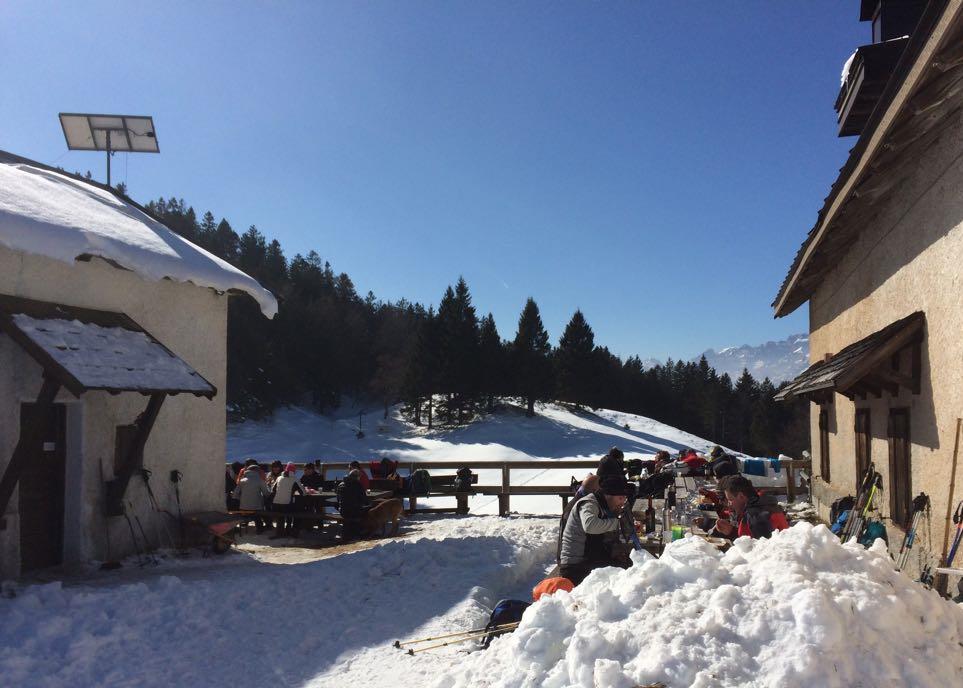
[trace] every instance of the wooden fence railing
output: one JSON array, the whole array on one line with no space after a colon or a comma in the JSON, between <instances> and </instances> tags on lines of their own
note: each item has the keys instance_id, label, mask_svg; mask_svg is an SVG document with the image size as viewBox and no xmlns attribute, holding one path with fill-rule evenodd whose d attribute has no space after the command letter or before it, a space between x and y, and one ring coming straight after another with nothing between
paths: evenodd
<instances>
[{"instance_id":1,"label":"wooden fence railing","mask_svg":"<svg viewBox=\"0 0 963 688\"><path fill-rule=\"evenodd\" d=\"M570 488L569 484L551 485L511 485L511 474L512 470L531 470L535 469L550 470L590 470L598 468L598 460L566 460L520 461L471 460L399 462L399 469L407 469L409 473L421 467L429 471L445 470L453 472L466 467L473 471L480 470L499 470L501 474L501 483L496 485L472 485L472 494L483 495L497 496L499 505L499 515L507 515L510 511L510 496L556 495L561 497L563 509L570 495ZM320 473L321 477L326 480L329 472L341 472L349 470L349 462L329 462L317 460L311 462ZM299 469L303 469L305 462L294 462ZM360 462L363 468L368 468L367 462Z\"/></svg>"}]
</instances>

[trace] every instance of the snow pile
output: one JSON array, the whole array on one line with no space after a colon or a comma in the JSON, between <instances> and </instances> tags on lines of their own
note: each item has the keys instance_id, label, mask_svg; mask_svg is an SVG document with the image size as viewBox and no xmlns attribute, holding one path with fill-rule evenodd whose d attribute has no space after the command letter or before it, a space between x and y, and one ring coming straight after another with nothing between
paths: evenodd
<instances>
[{"instance_id":1,"label":"snow pile","mask_svg":"<svg viewBox=\"0 0 963 688\"><path fill-rule=\"evenodd\" d=\"M0 244L17 251L41 255L70 264L82 256L98 256L112 261L146 279L159 281L166 278L212 288L220 292L235 290L248 293L256 300L266 317L273 317L277 311L277 302L273 295L249 276L219 258L181 237L137 208L104 189L43 168L21 163L12 163L0 155Z\"/></svg>"},{"instance_id":2,"label":"snow pile","mask_svg":"<svg viewBox=\"0 0 963 688\"><path fill-rule=\"evenodd\" d=\"M59 583L26 587L12 599L0 599L0 686L164 686L205 686L231 688L275 686L325 687L344 686L424 686L449 665L450 655L426 653L411 658L390 646L397 639L431 636L483 626L494 603L502 596L527 596L553 558L557 518L468 517L432 521L406 520L402 529L415 532L362 551L298 564L267 563L239 553L198 561L184 561L142 570L127 565L118 572L103 573L83 586L67 587Z\"/></svg>"},{"instance_id":3,"label":"snow pile","mask_svg":"<svg viewBox=\"0 0 963 688\"><path fill-rule=\"evenodd\" d=\"M661 681L670 687L749 686L788 688L794 686L957 686L963 671L963 609L895 572L881 540L869 551L855 545L842 546L826 527L802 523L767 540L741 539L724 555L703 541L692 537L672 544L660 560L640 556L628 571L612 568L595 571L573 593L544 598L528 610L517 632L495 641L488 652L474 655L434 683L436 688L471 686L516 686L629 688Z\"/></svg>"}]
</instances>

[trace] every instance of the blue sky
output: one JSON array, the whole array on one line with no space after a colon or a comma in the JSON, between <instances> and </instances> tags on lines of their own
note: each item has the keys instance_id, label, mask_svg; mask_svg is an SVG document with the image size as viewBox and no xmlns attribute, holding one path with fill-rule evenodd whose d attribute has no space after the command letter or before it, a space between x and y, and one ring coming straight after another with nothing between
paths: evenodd
<instances>
[{"instance_id":1,"label":"blue sky","mask_svg":"<svg viewBox=\"0 0 963 688\"><path fill-rule=\"evenodd\" d=\"M833 107L842 63L857 45L870 42L869 26L858 22L858 1L828 0L800 2L358 2L50 3L9 1L0 4L0 148L104 179L103 155L67 151L57 119L58 111L152 114L162 154L114 157L114 174L140 202L171 194L228 219L239 232L254 224L292 255L313 249L378 297L437 303L446 285L465 275L480 313L493 312L503 337L511 338L526 296L536 297L554 343L576 307L582 309L601 342L620 355L690 357L709 347L762 342L807 330L806 308L774 321L769 305L854 139L836 139Z\"/></svg>"}]
</instances>

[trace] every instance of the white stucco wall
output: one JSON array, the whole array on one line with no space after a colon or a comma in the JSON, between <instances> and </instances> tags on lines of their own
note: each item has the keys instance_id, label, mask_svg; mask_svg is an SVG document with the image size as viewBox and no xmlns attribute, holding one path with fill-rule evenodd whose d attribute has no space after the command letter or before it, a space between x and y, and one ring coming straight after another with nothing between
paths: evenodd
<instances>
[{"instance_id":1,"label":"white stucco wall","mask_svg":"<svg viewBox=\"0 0 963 688\"><path fill-rule=\"evenodd\" d=\"M171 281L149 282L128 271L120 270L99 259L70 265L38 256L16 252L0 247L0 294L126 313L218 388L213 401L184 394L166 398L144 452L144 466L153 471L152 487L162 508L178 513L169 473L173 468L183 472L179 498L184 512L223 508L223 479L225 448L225 408L227 297L209 289ZM65 552L67 563L108 557L119 558L134 551L126 521L121 517L104 519L102 470L107 479L112 478L115 426L132 423L147 405L148 397L133 393L112 396L103 392L89 392L77 400L63 389L57 401L68 402L67 477ZM7 337L0 334L0 471L6 466L18 439L20 402L35 401L41 385L41 368ZM176 538L174 523L151 510L142 479L132 478L125 500L130 501L152 545L168 544L165 523ZM0 532L0 576L16 576L19 571L18 503L16 493L6 511L7 529Z\"/></svg>"},{"instance_id":2,"label":"white stucco wall","mask_svg":"<svg viewBox=\"0 0 963 688\"><path fill-rule=\"evenodd\" d=\"M810 356L813 363L917 310L926 313L926 333L922 348L922 384L919 396L902 389L899 396L852 401L836 393L830 412L831 486L816 484L813 490L826 516L830 500L841 494L855 494L855 408L871 409L872 459L883 476L885 488L889 486L887 423L890 408L910 408L911 433L912 496L924 491L932 498L932 519L920 532L918 543L934 552L941 549L949 489L957 417L963 415L963 219L963 122L958 117L937 142L892 173L901 179L889 196L877 203L877 213L862 230L860 237L810 299ZM819 473L818 407L812 405L811 432L815 473ZM887 521L892 544L898 549L904 532ZM889 493L881 500L883 516L889 516ZM908 358L902 362L901 371L910 371ZM963 498L959 481L954 501Z\"/></svg>"}]
</instances>

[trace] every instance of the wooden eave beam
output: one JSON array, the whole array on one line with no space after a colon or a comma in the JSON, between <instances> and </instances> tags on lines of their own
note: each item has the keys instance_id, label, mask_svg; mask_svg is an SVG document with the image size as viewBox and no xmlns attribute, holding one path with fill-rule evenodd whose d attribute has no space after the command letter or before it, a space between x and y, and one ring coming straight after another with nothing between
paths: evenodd
<instances>
[{"instance_id":1,"label":"wooden eave beam","mask_svg":"<svg viewBox=\"0 0 963 688\"><path fill-rule=\"evenodd\" d=\"M41 422L33 422L19 437L18 442L0 480L0 531L7 527L3 517L15 487L27 463L30 448L38 443L42 438L44 428ZM61 386L59 381L50 376L45 375L42 387L36 402L39 413L35 416L42 418L47 417Z\"/></svg>"},{"instance_id":2,"label":"wooden eave beam","mask_svg":"<svg viewBox=\"0 0 963 688\"><path fill-rule=\"evenodd\" d=\"M892 355L912 343L920 334L923 322L921 317L916 323L908 324L903 329L855 364L836 381L839 388L845 390L864 378L881 362L888 362Z\"/></svg>"},{"instance_id":3,"label":"wooden eave beam","mask_svg":"<svg viewBox=\"0 0 963 688\"><path fill-rule=\"evenodd\" d=\"M873 371L872 375L888 384L892 388L902 387L912 392L918 386L916 381L913 377L903 374L891 369L882 366ZM898 388L891 392L895 397L898 393Z\"/></svg>"},{"instance_id":4,"label":"wooden eave beam","mask_svg":"<svg viewBox=\"0 0 963 688\"><path fill-rule=\"evenodd\" d=\"M135 423L137 427L136 434L125 458L121 472L113 480L106 482L106 489L105 512L107 516L118 516L124 514L123 499L129 482L134 473L143 467L143 451L159 412L165 398L164 394L157 393L151 395L145 410Z\"/></svg>"}]
</instances>

